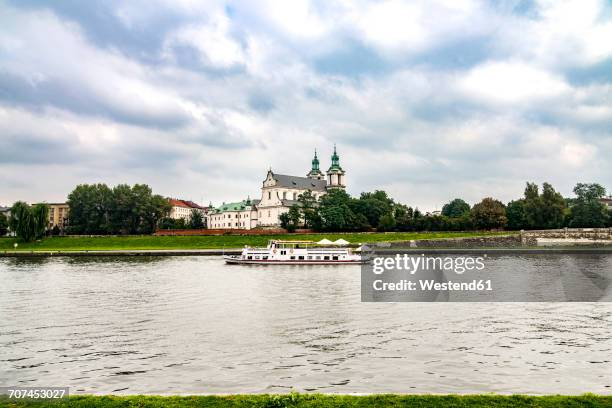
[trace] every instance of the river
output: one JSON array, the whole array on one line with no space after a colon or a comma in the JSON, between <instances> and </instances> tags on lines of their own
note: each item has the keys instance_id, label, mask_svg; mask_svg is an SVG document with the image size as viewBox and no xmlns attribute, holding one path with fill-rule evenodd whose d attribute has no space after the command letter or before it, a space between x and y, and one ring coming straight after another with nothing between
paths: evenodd
<instances>
[{"instance_id":1,"label":"river","mask_svg":"<svg viewBox=\"0 0 612 408\"><path fill-rule=\"evenodd\" d=\"M259 393L268 392L383 393L518 393L541 394L612 393L612 303L361 303L359 266L226 266L219 257L93 258L0 258L0 385L39 386L70 386L70 393L161 394ZM554 257L578 255L499 255L497 265L519 265L538 271ZM609 268L612 255L593 255L604 262L593 262L593 268Z\"/></svg>"}]
</instances>

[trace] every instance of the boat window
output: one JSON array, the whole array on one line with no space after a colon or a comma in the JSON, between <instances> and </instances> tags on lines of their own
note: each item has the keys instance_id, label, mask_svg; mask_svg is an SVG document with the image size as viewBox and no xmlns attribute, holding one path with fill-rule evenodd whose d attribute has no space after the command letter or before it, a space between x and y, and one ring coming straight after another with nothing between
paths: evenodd
<instances>
[{"instance_id":1,"label":"boat window","mask_svg":"<svg viewBox=\"0 0 612 408\"><path fill-rule=\"evenodd\" d=\"M268 259L268 256L263 256L263 259L266 260Z\"/></svg>"},{"instance_id":2,"label":"boat window","mask_svg":"<svg viewBox=\"0 0 612 408\"><path fill-rule=\"evenodd\" d=\"M291 261L292 260L295 260L295 256L290 256Z\"/></svg>"},{"instance_id":3,"label":"boat window","mask_svg":"<svg viewBox=\"0 0 612 408\"><path fill-rule=\"evenodd\" d=\"M323 260L324 259L325 260L329 260L329 256L324 256Z\"/></svg>"},{"instance_id":4,"label":"boat window","mask_svg":"<svg viewBox=\"0 0 612 408\"><path fill-rule=\"evenodd\" d=\"M338 256L333 256L332 260L333 259L334 260L338 260Z\"/></svg>"},{"instance_id":5,"label":"boat window","mask_svg":"<svg viewBox=\"0 0 612 408\"><path fill-rule=\"evenodd\" d=\"M286 255L286 250L281 250L280 253L282 255Z\"/></svg>"},{"instance_id":6,"label":"boat window","mask_svg":"<svg viewBox=\"0 0 612 408\"><path fill-rule=\"evenodd\" d=\"M312 256L308 256L307 259L310 260L314 258Z\"/></svg>"},{"instance_id":7,"label":"boat window","mask_svg":"<svg viewBox=\"0 0 612 408\"><path fill-rule=\"evenodd\" d=\"M252 256L248 256L247 259L251 260L252 258Z\"/></svg>"},{"instance_id":8,"label":"boat window","mask_svg":"<svg viewBox=\"0 0 612 408\"><path fill-rule=\"evenodd\" d=\"M259 256L255 256L254 260L255 259L257 260L261 258Z\"/></svg>"},{"instance_id":9,"label":"boat window","mask_svg":"<svg viewBox=\"0 0 612 408\"><path fill-rule=\"evenodd\" d=\"M299 256L298 259L300 260L304 260L304 256Z\"/></svg>"}]
</instances>

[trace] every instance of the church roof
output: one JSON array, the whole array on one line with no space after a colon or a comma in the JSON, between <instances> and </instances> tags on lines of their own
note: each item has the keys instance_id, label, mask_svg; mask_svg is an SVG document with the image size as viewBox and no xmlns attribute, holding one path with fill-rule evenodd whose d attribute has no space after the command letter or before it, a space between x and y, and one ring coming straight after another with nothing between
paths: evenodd
<instances>
[{"instance_id":1,"label":"church roof","mask_svg":"<svg viewBox=\"0 0 612 408\"><path fill-rule=\"evenodd\" d=\"M258 204L260 200L253 199L255 200L250 200L250 204L251 205L247 204L247 200L239 201L241 202L224 203L219 207L214 210L215 214L226 212L240 211L244 211L250 209Z\"/></svg>"},{"instance_id":2,"label":"church roof","mask_svg":"<svg viewBox=\"0 0 612 408\"><path fill-rule=\"evenodd\" d=\"M273 174L273 176L276 181L278 186L288 188L301 189L305 190L320 191L324 191L326 187L327 183L325 180L316 180L306 177L302 177L286 175L278 174Z\"/></svg>"}]
</instances>

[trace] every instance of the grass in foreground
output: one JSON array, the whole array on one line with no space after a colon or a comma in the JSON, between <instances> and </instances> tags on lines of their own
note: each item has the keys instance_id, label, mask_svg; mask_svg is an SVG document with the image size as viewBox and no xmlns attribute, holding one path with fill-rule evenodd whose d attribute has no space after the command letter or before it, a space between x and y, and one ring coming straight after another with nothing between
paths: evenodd
<instances>
[{"instance_id":1,"label":"grass in foreground","mask_svg":"<svg viewBox=\"0 0 612 408\"><path fill-rule=\"evenodd\" d=\"M472 232L459 232L411 233L394 232L390 233L346 233L312 234L255 235L193 236L127 236L119 237L115 236L103 237L50 237L37 242L25 243L17 241L13 238L0 238L0 251L14 251L14 243L18 242L17 251L71 251L94 250L116 250L203 249L240 248L245 245L256 246L265 246L270 239L300 240L309 240L316 241L326 238L331 240L344 239L352 243L378 242L385 241L407 241L411 240L468 237L491 235L507 235L512 233Z\"/></svg>"},{"instance_id":2,"label":"grass in foreground","mask_svg":"<svg viewBox=\"0 0 612 408\"><path fill-rule=\"evenodd\" d=\"M560 407L612 407L612 396L599 396L588 394L580 396L526 396L468 395L464 396L450 395L398 395L394 394L363 396L307 394L292 394L283 395L249 395L215 396L164 397L154 396L74 396L65 399L52 401L46 400L8 400L0 397L0 407L68 407L72 408L91 407L107 408L124 407L233 407L260 407L264 408L301 407L444 407Z\"/></svg>"}]
</instances>

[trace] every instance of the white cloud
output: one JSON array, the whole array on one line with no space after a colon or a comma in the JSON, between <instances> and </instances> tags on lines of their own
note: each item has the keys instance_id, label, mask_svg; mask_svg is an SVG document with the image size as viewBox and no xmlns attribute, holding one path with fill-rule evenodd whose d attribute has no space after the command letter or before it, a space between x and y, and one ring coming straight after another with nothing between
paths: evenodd
<instances>
[{"instance_id":1,"label":"white cloud","mask_svg":"<svg viewBox=\"0 0 612 408\"><path fill-rule=\"evenodd\" d=\"M312 2L308 0L294 0L290 1L278 0L266 0L257 3L257 7L265 19L285 33L298 38L315 39L320 37L329 32L332 26L332 21L324 19L312 6Z\"/></svg>"},{"instance_id":2,"label":"white cloud","mask_svg":"<svg viewBox=\"0 0 612 408\"><path fill-rule=\"evenodd\" d=\"M154 72L116 52L98 49L86 41L78 26L63 22L49 12L33 12L28 14L4 9L6 23L0 27L0 52L3 56L3 72L24 80L31 85L31 92L37 94L36 103L65 105L70 104L73 109L88 111L95 115L108 115L122 117L126 120L158 123L190 120L189 115L182 106L182 101L169 89L163 89L152 80ZM46 90L61 87L56 95L49 95Z\"/></svg>"},{"instance_id":3,"label":"white cloud","mask_svg":"<svg viewBox=\"0 0 612 408\"><path fill-rule=\"evenodd\" d=\"M218 12L205 23L201 24L192 24L180 28L168 36L166 41L165 48L171 48L177 45L189 45L200 51L203 64L226 68L245 63L245 56L241 45L229 35L230 23L228 18L222 11Z\"/></svg>"},{"instance_id":4,"label":"white cloud","mask_svg":"<svg viewBox=\"0 0 612 408\"><path fill-rule=\"evenodd\" d=\"M344 21L348 29L355 28L364 41L378 48L388 56L392 56L399 51L410 54L422 52L432 48L446 41L456 41L461 38L467 38L489 31L495 18L481 2L469 0L448 2L440 1L419 1L407 2L396 0L387 0L378 2L351 2L348 6L347 17Z\"/></svg>"},{"instance_id":5,"label":"white cloud","mask_svg":"<svg viewBox=\"0 0 612 408\"><path fill-rule=\"evenodd\" d=\"M558 69L575 66L582 67L601 62L608 58L612 57L612 22L609 17L610 9L610 3L605 0L581 0L559 1L542 0L536 3L536 16L530 19L510 18L503 21L496 36L495 44L499 49L535 64L553 69Z\"/></svg>"},{"instance_id":6,"label":"white cloud","mask_svg":"<svg viewBox=\"0 0 612 408\"><path fill-rule=\"evenodd\" d=\"M520 62L488 62L474 68L467 73L458 75L457 90L467 97L491 103L514 104L540 102L549 98L558 97L570 92L571 88L563 79L556 75Z\"/></svg>"},{"instance_id":7,"label":"white cloud","mask_svg":"<svg viewBox=\"0 0 612 408\"><path fill-rule=\"evenodd\" d=\"M399 200L428 211L459 195L472 203L489 194L506 201L519 196L526 180L548 181L567 194L576 181L612 182L608 160L612 151L610 81L602 77L588 85L571 84L566 66L588 66L606 59L608 44L602 40L611 21L602 17L602 3L587 3L576 21L564 26L565 12L552 13L556 3L543 4L533 16L518 16L482 2L341 2L259 3L203 4L186 0L177 5L166 0L158 7L165 12L172 11L172 22L147 47L147 62L111 38L94 43L87 24L51 12L0 6L3 24L0 28L0 80L7 91L0 94L0 125L11 130L0 135L0 185L1 204L19 199L58 201L78 182L146 182L159 193L218 203L256 195L267 166L284 173L306 174L315 146L325 169L333 143L337 143L352 194L385 187ZM157 20L161 11L130 5L109 6L110 13L135 36ZM366 70L352 76L319 71L313 59L320 56L336 57L347 71L382 55L382 69L371 73ZM180 47L192 48L202 64L182 65ZM448 64L448 55L470 54L477 48L476 56L465 65ZM367 48L364 56L351 54L355 45ZM14 82L28 84L17 89ZM257 109L258 101L268 108Z\"/></svg>"}]
</instances>

